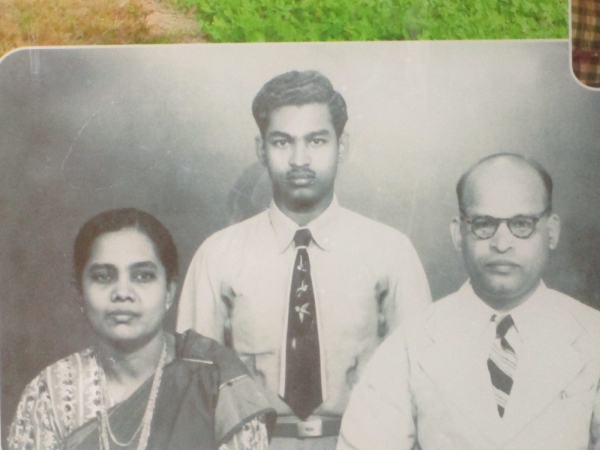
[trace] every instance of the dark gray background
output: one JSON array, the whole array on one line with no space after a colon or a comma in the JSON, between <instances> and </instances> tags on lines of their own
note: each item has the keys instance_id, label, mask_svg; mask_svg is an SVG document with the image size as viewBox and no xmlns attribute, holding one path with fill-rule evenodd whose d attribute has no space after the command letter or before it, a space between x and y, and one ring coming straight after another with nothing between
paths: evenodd
<instances>
[{"instance_id":1,"label":"dark gray background","mask_svg":"<svg viewBox=\"0 0 600 450\"><path fill-rule=\"evenodd\" d=\"M4 437L23 386L46 365L90 343L70 277L72 244L79 227L91 216L109 208L135 206L154 214L170 228L179 247L182 278L195 250L208 235L269 205L269 179L256 161L253 142L257 131L249 109L254 95L269 78L292 69L318 69L328 76L346 99L349 110L350 158L343 164L336 187L341 204L408 233L423 261L435 299L456 290L466 278L459 254L452 249L448 227L456 208L454 186L461 173L482 156L501 151L519 152L538 159L549 170L555 181L555 210L563 219L563 236L546 276L547 284L600 308L600 208L600 93L588 90L575 81L569 69L569 41L444 42L199 45L136 47L25 49L9 54L0 64L0 259L2 419ZM166 327L173 329L175 315L171 313Z\"/></svg>"}]
</instances>

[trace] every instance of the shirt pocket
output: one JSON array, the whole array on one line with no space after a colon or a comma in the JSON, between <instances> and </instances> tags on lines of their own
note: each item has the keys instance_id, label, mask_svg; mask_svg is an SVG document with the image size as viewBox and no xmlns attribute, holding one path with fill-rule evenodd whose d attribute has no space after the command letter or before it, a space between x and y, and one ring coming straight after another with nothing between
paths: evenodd
<instances>
[{"instance_id":1,"label":"shirt pocket","mask_svg":"<svg viewBox=\"0 0 600 450\"><path fill-rule=\"evenodd\" d=\"M589 437L590 425L590 421L593 414L593 410L596 396L597 384L588 380L587 381L581 380L576 380L564 389L560 391L556 401L553 403L554 407L550 407L544 417L546 425L546 430L553 430L551 434L556 434L553 438L554 445L551 448L575 448L573 445L574 440L584 436ZM565 430L569 431L565 436Z\"/></svg>"},{"instance_id":2,"label":"shirt pocket","mask_svg":"<svg viewBox=\"0 0 600 450\"><path fill-rule=\"evenodd\" d=\"M570 384L570 385L560 392L559 396L560 400L564 401L568 401L576 399L582 399L586 397L593 397L594 393L597 389L597 382L585 380L586 381L576 381Z\"/></svg>"},{"instance_id":3,"label":"shirt pocket","mask_svg":"<svg viewBox=\"0 0 600 450\"><path fill-rule=\"evenodd\" d=\"M591 417L597 393L597 383L589 380L576 380L561 391L558 396L558 410L563 417L563 424L569 423L570 427L576 427L584 418L583 423L587 423L587 427L589 427L589 418Z\"/></svg>"},{"instance_id":4,"label":"shirt pocket","mask_svg":"<svg viewBox=\"0 0 600 450\"><path fill-rule=\"evenodd\" d=\"M285 315L287 303L285 285L280 282L276 282L261 274L249 272L240 277L232 284L233 298L231 310L231 322L233 346L239 353L259 354L276 352L281 346L284 331Z\"/></svg>"}]
</instances>

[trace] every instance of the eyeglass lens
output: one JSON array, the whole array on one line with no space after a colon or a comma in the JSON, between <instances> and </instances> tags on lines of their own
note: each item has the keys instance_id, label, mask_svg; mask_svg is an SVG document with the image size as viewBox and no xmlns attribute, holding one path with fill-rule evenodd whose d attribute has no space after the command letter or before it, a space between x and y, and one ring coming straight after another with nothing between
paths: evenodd
<instances>
[{"instance_id":1,"label":"eyeglass lens","mask_svg":"<svg viewBox=\"0 0 600 450\"><path fill-rule=\"evenodd\" d=\"M519 238L527 238L532 234L535 228L536 220L535 218L521 216L517 216L509 219L499 219L485 216L473 219L471 223L471 227L474 234L481 239L489 239L495 234L502 221L507 222L508 227L513 235Z\"/></svg>"}]
</instances>

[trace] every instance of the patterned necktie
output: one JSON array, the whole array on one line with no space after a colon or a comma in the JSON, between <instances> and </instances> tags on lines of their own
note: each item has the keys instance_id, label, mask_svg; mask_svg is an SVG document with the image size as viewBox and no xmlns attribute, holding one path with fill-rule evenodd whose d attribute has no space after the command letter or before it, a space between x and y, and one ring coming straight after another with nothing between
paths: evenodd
<instances>
[{"instance_id":1,"label":"patterned necktie","mask_svg":"<svg viewBox=\"0 0 600 450\"><path fill-rule=\"evenodd\" d=\"M322 402L322 395L319 338L318 333L315 303L307 248L311 240L311 232L307 229L299 229L294 236L294 240L297 250L293 271L290 295L286 349L286 371L284 400L301 420L305 420Z\"/></svg>"},{"instance_id":2,"label":"patterned necktie","mask_svg":"<svg viewBox=\"0 0 600 450\"><path fill-rule=\"evenodd\" d=\"M499 415L503 417L507 401L510 394L513 383L513 378L516 370L517 358L514 350L505 337L510 328L514 326L514 322L511 316L507 315L497 324L496 331L496 337L487 363L495 393Z\"/></svg>"}]
</instances>

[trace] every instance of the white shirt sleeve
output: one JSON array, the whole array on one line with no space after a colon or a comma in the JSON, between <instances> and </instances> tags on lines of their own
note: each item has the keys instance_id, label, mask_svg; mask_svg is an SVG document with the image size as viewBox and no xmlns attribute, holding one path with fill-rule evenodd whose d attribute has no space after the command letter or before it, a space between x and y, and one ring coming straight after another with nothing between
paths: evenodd
<instances>
[{"instance_id":1,"label":"white shirt sleeve","mask_svg":"<svg viewBox=\"0 0 600 450\"><path fill-rule=\"evenodd\" d=\"M189 267L180 296L177 320L177 332L183 332L190 328L205 336L209 337L223 344L224 338L224 331L227 314L227 309L221 299L221 281L218 272L219 267L209 256L208 241L200 246Z\"/></svg>"},{"instance_id":2,"label":"white shirt sleeve","mask_svg":"<svg viewBox=\"0 0 600 450\"><path fill-rule=\"evenodd\" d=\"M403 235L393 250L398 254L395 256L394 267L395 276L392 278L393 283L390 287L389 301L383 304L383 311L385 315L389 331L393 330L408 317L426 308L432 302L429 284L424 270L419 257L414 247L408 238Z\"/></svg>"},{"instance_id":3,"label":"white shirt sleeve","mask_svg":"<svg viewBox=\"0 0 600 450\"><path fill-rule=\"evenodd\" d=\"M598 388L597 388L594 402L594 406L591 421L590 431L589 450L600 450L600 382Z\"/></svg>"},{"instance_id":4,"label":"white shirt sleeve","mask_svg":"<svg viewBox=\"0 0 600 450\"><path fill-rule=\"evenodd\" d=\"M409 378L409 363L402 328L395 331L377 350L366 367L358 383L353 389L348 407L343 417L342 425L337 450L412 450L416 443L416 433L415 420L411 397Z\"/></svg>"}]
</instances>

